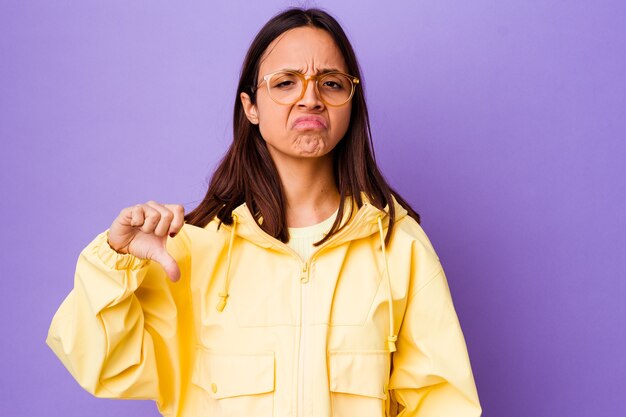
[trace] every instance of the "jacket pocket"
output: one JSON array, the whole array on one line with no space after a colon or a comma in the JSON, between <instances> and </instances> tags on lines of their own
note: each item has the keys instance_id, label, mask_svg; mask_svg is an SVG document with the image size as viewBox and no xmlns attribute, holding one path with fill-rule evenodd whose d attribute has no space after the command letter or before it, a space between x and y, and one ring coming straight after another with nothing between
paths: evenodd
<instances>
[{"instance_id":1,"label":"jacket pocket","mask_svg":"<svg viewBox=\"0 0 626 417\"><path fill-rule=\"evenodd\" d=\"M223 417L248 416L269 417L273 416L275 379L275 357L273 352L266 352L247 354L237 354L217 352L208 350L200 346L196 351L196 356L192 378L193 383L203 389L206 395L204 404L207 415Z\"/></svg>"},{"instance_id":2,"label":"jacket pocket","mask_svg":"<svg viewBox=\"0 0 626 417\"><path fill-rule=\"evenodd\" d=\"M329 384L330 388L332 416L337 417L357 416L362 417L383 417L385 413L385 401L387 397L390 367L389 362L389 353L384 350L371 350L367 351L329 351Z\"/></svg>"}]
</instances>

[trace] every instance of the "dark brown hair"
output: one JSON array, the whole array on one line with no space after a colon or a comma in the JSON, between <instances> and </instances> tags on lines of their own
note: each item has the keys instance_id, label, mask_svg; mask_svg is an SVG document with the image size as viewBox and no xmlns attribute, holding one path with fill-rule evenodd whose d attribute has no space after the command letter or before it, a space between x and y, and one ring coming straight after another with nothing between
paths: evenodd
<instances>
[{"instance_id":1,"label":"dark brown hair","mask_svg":"<svg viewBox=\"0 0 626 417\"><path fill-rule=\"evenodd\" d=\"M257 79L261 58L271 42L286 31L299 27L307 26L325 30L331 35L346 61L347 71L361 80L351 101L351 117L348 130L333 150L333 171L335 182L340 194L339 211L329 233L315 245L321 244L340 229L346 197L352 196L358 207L362 206L362 191L376 208L382 209L389 203L390 224L384 241L389 242L395 219L395 211L391 197L392 193L398 201L419 224L420 216L410 206L386 181L375 163L368 112L363 91L363 82L358 62L350 42L339 23L329 13L317 8L306 9L293 7L276 14L260 30L251 44L243 62L234 107L233 130L234 138L232 143L213 174L206 194L199 206L185 216L185 222L204 228L216 215L221 223L232 224L232 211L244 201L257 222L261 216L263 221L258 225L268 234L284 242L289 240L285 209L286 203L280 177L257 125L250 123L245 114L239 93L245 92L250 96L252 103L256 102L254 86L258 85Z\"/></svg>"}]
</instances>

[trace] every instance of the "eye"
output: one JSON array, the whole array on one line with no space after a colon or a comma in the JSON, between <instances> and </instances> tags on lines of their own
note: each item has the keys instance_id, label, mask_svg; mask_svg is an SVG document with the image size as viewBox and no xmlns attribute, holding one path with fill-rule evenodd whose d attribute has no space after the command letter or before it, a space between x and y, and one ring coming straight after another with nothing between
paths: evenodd
<instances>
[{"instance_id":1,"label":"eye","mask_svg":"<svg viewBox=\"0 0 626 417\"><path fill-rule=\"evenodd\" d=\"M271 82L271 88L276 89L289 89L289 90L293 89L295 85L299 83L299 81L296 75L289 73L277 73L272 77Z\"/></svg>"},{"instance_id":2,"label":"eye","mask_svg":"<svg viewBox=\"0 0 626 417\"><path fill-rule=\"evenodd\" d=\"M327 86L334 89L342 88L342 86L338 83L335 81L326 81L325 83L324 81L324 86Z\"/></svg>"},{"instance_id":3,"label":"eye","mask_svg":"<svg viewBox=\"0 0 626 417\"><path fill-rule=\"evenodd\" d=\"M326 90L338 91L343 90L350 84L350 80L340 74L328 74L322 81L322 87Z\"/></svg>"},{"instance_id":4,"label":"eye","mask_svg":"<svg viewBox=\"0 0 626 417\"><path fill-rule=\"evenodd\" d=\"M279 83L274 86L279 88L281 87L284 87L290 84L294 84L293 83L292 81L283 81Z\"/></svg>"}]
</instances>

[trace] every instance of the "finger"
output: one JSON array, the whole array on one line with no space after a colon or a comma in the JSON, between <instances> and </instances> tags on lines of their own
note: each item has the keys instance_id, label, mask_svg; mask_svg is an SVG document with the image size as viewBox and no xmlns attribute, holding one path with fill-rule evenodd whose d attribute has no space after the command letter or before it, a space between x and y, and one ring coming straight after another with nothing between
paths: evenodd
<instances>
[{"instance_id":1,"label":"finger","mask_svg":"<svg viewBox=\"0 0 626 417\"><path fill-rule=\"evenodd\" d=\"M142 204L141 207L144 213L144 220L143 224L140 229L145 233L153 233L160 220L161 215L159 211L146 204Z\"/></svg>"},{"instance_id":2,"label":"finger","mask_svg":"<svg viewBox=\"0 0 626 417\"><path fill-rule=\"evenodd\" d=\"M144 210L140 204L130 207L129 210L130 211L129 222L130 226L137 227L138 227L142 226L144 222L145 216Z\"/></svg>"},{"instance_id":3,"label":"finger","mask_svg":"<svg viewBox=\"0 0 626 417\"><path fill-rule=\"evenodd\" d=\"M165 204L165 208L166 207L173 213L174 217L170 225L170 230L169 228L168 234L173 237L179 232L183 225L185 220L184 218L185 214L184 212L185 210L182 205L174 204Z\"/></svg>"},{"instance_id":4,"label":"finger","mask_svg":"<svg viewBox=\"0 0 626 417\"><path fill-rule=\"evenodd\" d=\"M128 226L128 225L133 226L133 212L137 210L137 206L131 206L122 209L115 220L121 225Z\"/></svg>"},{"instance_id":5,"label":"finger","mask_svg":"<svg viewBox=\"0 0 626 417\"><path fill-rule=\"evenodd\" d=\"M175 282L179 280L181 275L179 266L173 257L167 252L165 248L161 248L156 251L152 259L161 265L172 282Z\"/></svg>"},{"instance_id":6,"label":"finger","mask_svg":"<svg viewBox=\"0 0 626 417\"><path fill-rule=\"evenodd\" d=\"M152 200L145 203L149 206L156 210L160 213L160 219L154 230L154 234L161 237L166 236L170 227L172 221L175 215L166 207Z\"/></svg>"}]
</instances>

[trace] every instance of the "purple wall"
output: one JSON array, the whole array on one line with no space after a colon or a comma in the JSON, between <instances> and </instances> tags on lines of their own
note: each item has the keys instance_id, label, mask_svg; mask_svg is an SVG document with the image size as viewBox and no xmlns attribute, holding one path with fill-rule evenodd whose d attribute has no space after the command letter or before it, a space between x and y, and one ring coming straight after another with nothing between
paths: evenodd
<instances>
[{"instance_id":1,"label":"purple wall","mask_svg":"<svg viewBox=\"0 0 626 417\"><path fill-rule=\"evenodd\" d=\"M363 70L378 160L389 181L422 213L423 225L442 260L465 335L486 417L623 416L626 408L626 80L626 3L622 1L388 1L311 1L308 5L325 7L339 19L352 39ZM282 7L298 4L290 1L242 2L23 1L0 2L0 119L3 232L0 236L2 277L0 402L2 416L157 416L154 403L97 399L81 389L44 343L52 315L72 286L75 263L81 249L110 224L122 207L150 200L184 204L189 211L202 199L210 172L230 141L231 115L238 72L248 44L265 21Z\"/></svg>"}]
</instances>

